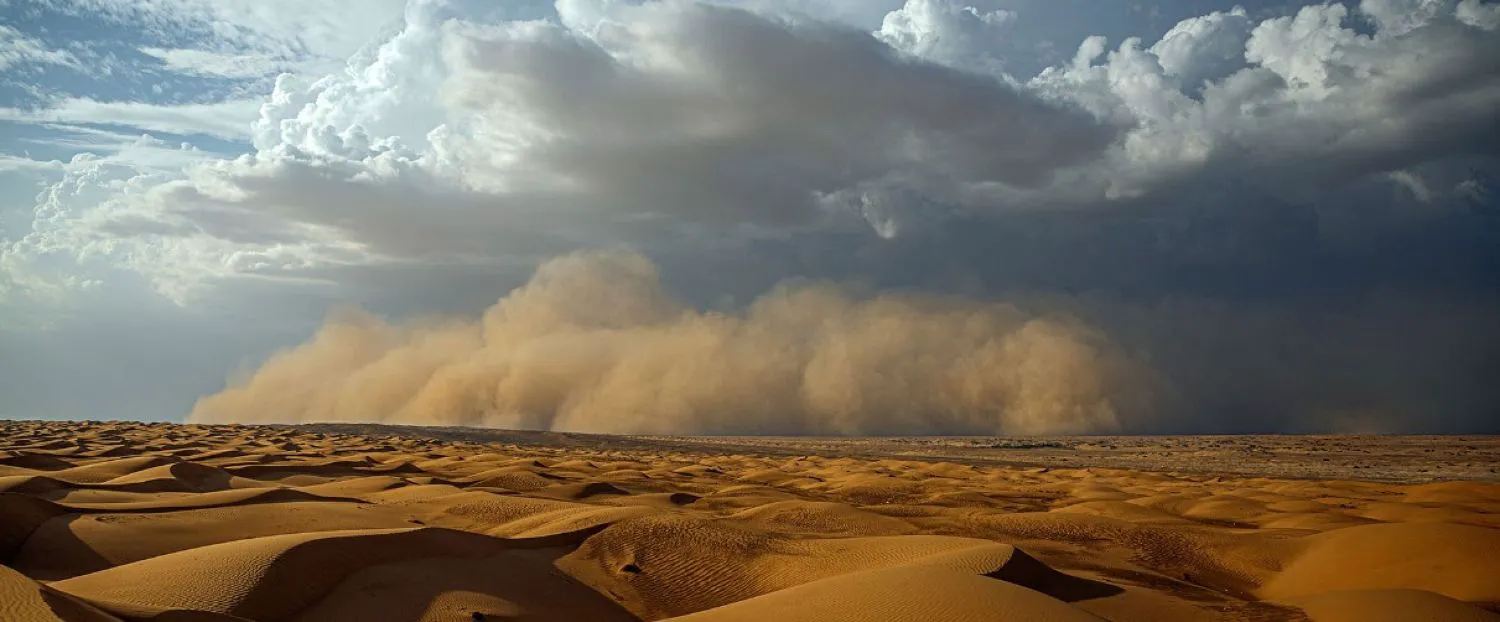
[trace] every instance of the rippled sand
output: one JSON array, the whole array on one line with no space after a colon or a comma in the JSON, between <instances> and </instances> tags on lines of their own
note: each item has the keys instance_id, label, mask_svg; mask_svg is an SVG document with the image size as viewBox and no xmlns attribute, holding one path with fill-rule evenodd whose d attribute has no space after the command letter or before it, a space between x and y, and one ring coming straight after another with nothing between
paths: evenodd
<instances>
[{"instance_id":1,"label":"rippled sand","mask_svg":"<svg viewBox=\"0 0 1500 622\"><path fill-rule=\"evenodd\" d=\"M155 424L2 422L0 431L0 620L736 620L811 621L958 620L1500 620L1500 495L1494 438L1276 437L1141 439L676 439L362 426L243 427Z\"/></svg>"}]
</instances>

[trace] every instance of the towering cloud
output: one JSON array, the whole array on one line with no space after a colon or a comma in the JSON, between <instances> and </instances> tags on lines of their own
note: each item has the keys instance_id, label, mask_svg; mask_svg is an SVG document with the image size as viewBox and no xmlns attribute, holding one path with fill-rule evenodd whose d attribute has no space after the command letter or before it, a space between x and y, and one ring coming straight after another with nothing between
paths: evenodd
<instances>
[{"instance_id":1,"label":"towering cloud","mask_svg":"<svg viewBox=\"0 0 1500 622\"><path fill-rule=\"evenodd\" d=\"M1500 312L1500 9L1483 0L1371 0L1286 7L1101 6L1092 0L720 1L564 0L493 5L455 0L412 0L357 53L340 37L348 67L327 73L283 46L222 52L296 61L258 103L239 90L225 102L142 108L140 128L176 127L249 142L230 158L142 138L112 157L77 156L39 196L31 223L0 245L0 298L32 303L45 324L53 300L92 310L143 297L208 326L267 332L220 358L261 355L308 331L331 303L365 307L391 321L352 313L197 407L199 420L401 419L620 431L951 432L1485 429L1500 395L1487 386L1500 340L1489 318ZM147 57L231 79L217 60L156 42ZM69 103L0 116L67 123L98 108ZM469 317L509 290L483 321L410 322L423 311ZM572 253L627 247L638 255Z\"/></svg>"}]
</instances>

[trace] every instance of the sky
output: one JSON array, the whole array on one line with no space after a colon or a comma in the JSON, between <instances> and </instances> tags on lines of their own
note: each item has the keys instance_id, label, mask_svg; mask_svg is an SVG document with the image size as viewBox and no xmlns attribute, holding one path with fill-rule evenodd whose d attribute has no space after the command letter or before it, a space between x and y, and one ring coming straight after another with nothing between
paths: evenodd
<instances>
[{"instance_id":1,"label":"sky","mask_svg":"<svg viewBox=\"0 0 1500 622\"><path fill-rule=\"evenodd\" d=\"M1492 0L1368 0L1331 3L1048 0L408 0L262 0L0 0L0 418L244 421L366 420L651 433L945 434L1335 432L1500 432L1500 95L1500 3Z\"/></svg>"}]
</instances>

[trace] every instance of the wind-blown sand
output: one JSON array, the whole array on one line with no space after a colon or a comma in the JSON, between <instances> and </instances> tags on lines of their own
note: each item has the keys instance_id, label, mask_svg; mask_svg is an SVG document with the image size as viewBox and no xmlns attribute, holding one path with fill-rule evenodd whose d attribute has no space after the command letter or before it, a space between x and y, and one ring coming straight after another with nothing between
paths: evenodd
<instances>
[{"instance_id":1,"label":"wind-blown sand","mask_svg":"<svg viewBox=\"0 0 1500 622\"><path fill-rule=\"evenodd\" d=\"M682 439L347 425L265 427L114 423L2 422L0 459L0 621L207 620L634 620L737 621L1100 620L1500 620L1500 490L1495 439L1294 438L970 440Z\"/></svg>"}]
</instances>

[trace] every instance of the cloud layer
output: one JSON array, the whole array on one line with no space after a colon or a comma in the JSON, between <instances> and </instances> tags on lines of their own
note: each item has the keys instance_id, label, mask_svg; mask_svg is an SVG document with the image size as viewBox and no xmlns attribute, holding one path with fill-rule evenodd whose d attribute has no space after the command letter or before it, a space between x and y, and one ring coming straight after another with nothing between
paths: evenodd
<instances>
[{"instance_id":1,"label":"cloud layer","mask_svg":"<svg viewBox=\"0 0 1500 622\"><path fill-rule=\"evenodd\" d=\"M1481 168L1493 171L1500 96L1495 6L1470 0L1317 5L1258 21L1239 7L1182 20L1157 41L1086 39L1071 60L1028 78L1007 74L996 47L1025 17L946 0L913 0L887 15L876 33L804 18L691 2L612 3L565 0L552 20L506 20L453 3L412 2L398 33L353 57L347 70L319 77L283 74L248 133L255 149L243 158L203 161L176 180L132 185L107 201L71 204L4 253L22 257L52 246L79 258L103 255L127 260L174 298L237 274L394 262L528 261L601 243L657 244L662 236L731 236L861 226L887 238L960 215L1002 215L1019 210L1112 209L1136 199L1161 202L1188 192L1201 204L1234 203L1241 187L1315 207L1370 179L1412 189L1421 203L1458 196L1477 176L1430 189L1422 168L1457 158L1484 158ZM73 98L48 109L10 114L12 118L63 121L110 117L144 127L230 135L243 100L165 108ZM223 265L223 255L281 256L280 260ZM186 252L202 269L185 282L176 268Z\"/></svg>"},{"instance_id":2,"label":"cloud layer","mask_svg":"<svg viewBox=\"0 0 1500 622\"><path fill-rule=\"evenodd\" d=\"M313 2L308 20L192 0L137 6L100 2L112 23L143 23L149 35L132 48L157 73L225 88L216 96L137 102L75 92L0 111L0 122L67 132L23 144L84 153L50 160L13 148L0 155L0 174L39 175L45 187L22 217L0 212L0 308L19 326L66 325L50 318L152 297L191 312L214 313L245 300L280 327L312 325L333 302L361 305L395 320L339 319L306 346L200 406L199 417L270 419L393 417L618 430L683 431L929 431L1481 429L1500 396L1484 388L1495 331L1480 319L1500 311L1500 5L1478 0L1370 0L1269 9L1162 2L1138 11L1077 0L914 0L883 2L561 0L493 5L463 0L384 2L339 28L335 9ZM432 329L402 319L423 312L475 313L551 257L564 257L495 308L545 307L555 323L511 329L516 349L552 352L561 332L596 331L543 400L515 384L427 394L429 370L490 364L524 371L468 371L479 385L541 372L508 359L487 320ZM848 313L933 342L892 340L862 355L900 379L915 396L899 397L871 376L851 376L839 399L807 397L832 381L790 381L822 368L826 350L769 356L738 342L780 304L791 334L872 344L867 327L833 321ZM597 270L638 274L627 296L664 314L597 328L560 302L543 304L553 275L578 297ZM42 32L12 31L5 62L32 72L102 59L94 46L59 47ZM641 381L685 373L659 360L675 353L718 361L701 369L724 402ZM919 361L933 351L1008 365L981 378ZM318 369L339 394L289 385L303 365ZM379 372L401 376L407 388L387 395L365 389ZM768 399L759 405L724 379L741 374ZM606 377L635 378L657 394L629 395ZM1063 368L1086 379L1077 390L1050 388ZM642 256L572 255L580 250L624 247ZM848 285L843 293L798 284L804 279ZM286 345L281 331L249 352ZM254 325L224 318L226 330L255 331Z\"/></svg>"}]
</instances>

